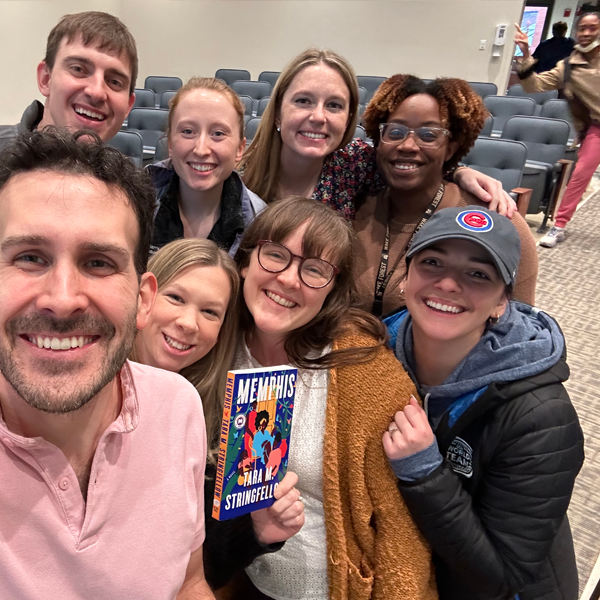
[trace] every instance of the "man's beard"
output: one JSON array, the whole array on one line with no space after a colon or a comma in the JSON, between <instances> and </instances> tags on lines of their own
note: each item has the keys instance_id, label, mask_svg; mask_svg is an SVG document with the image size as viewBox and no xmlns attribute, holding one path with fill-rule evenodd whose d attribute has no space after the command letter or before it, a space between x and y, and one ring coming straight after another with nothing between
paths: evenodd
<instances>
[{"instance_id":1,"label":"man's beard","mask_svg":"<svg viewBox=\"0 0 600 600\"><path fill-rule=\"evenodd\" d=\"M107 319L86 314L65 319L59 319L39 314L28 316L22 316L9 320L6 325L8 344L0 344L0 372L21 398L32 407L48 413L63 414L78 410L97 395L106 385L110 383L121 369L131 350L135 336L136 313L135 309L127 318L124 327L124 336L122 342L111 350L109 346L116 334L115 328ZM94 371L88 381L77 382L77 372L84 367L90 368L89 359L82 361L61 361L55 356L35 361L35 373L27 373L25 368L13 359L13 350L17 336L22 333L35 334L43 332L46 336L71 334L81 336L100 336L99 340L91 343L104 344L105 352L101 362ZM55 354L61 351L47 350Z\"/></svg>"}]
</instances>

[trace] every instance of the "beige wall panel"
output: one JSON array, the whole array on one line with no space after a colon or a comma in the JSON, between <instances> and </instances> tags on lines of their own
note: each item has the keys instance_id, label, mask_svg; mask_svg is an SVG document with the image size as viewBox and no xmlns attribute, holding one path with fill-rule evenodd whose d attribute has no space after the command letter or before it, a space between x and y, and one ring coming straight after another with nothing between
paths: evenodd
<instances>
[{"instance_id":1,"label":"beige wall panel","mask_svg":"<svg viewBox=\"0 0 600 600\"><path fill-rule=\"evenodd\" d=\"M511 24L520 17L523 0L100 0L93 2L78 0L17 1L0 1L0 57L0 123L17 122L26 104L39 95L35 82L35 67L43 55L48 32L64 13L100 8L117 15L130 27L137 41L140 58L140 88L147 75L177 75L185 80L193 75L212 75L219 67L246 68L255 79L262 70L280 70L291 57L310 45L332 48L348 58L359 74L388 75L399 72L411 72L424 77L455 76L474 81L494 81L501 89L507 81L513 45L510 41L497 58L492 57L492 43L496 24ZM479 51L480 40L487 40L486 50Z\"/></svg>"},{"instance_id":2,"label":"beige wall panel","mask_svg":"<svg viewBox=\"0 0 600 600\"><path fill-rule=\"evenodd\" d=\"M0 0L0 124L9 124L18 122L24 109L35 98L43 100L36 83L36 67L44 57L47 37L51 29L63 15L86 10L101 10L119 15L121 0L20 0L4 1Z\"/></svg>"}]
</instances>

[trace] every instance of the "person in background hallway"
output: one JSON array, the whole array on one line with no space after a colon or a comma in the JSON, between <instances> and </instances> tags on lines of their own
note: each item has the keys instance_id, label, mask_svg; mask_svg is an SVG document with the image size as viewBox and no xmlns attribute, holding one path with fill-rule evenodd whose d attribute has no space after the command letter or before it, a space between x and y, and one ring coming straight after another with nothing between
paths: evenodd
<instances>
[{"instance_id":1,"label":"person in background hallway","mask_svg":"<svg viewBox=\"0 0 600 600\"><path fill-rule=\"evenodd\" d=\"M170 158L147 167L155 185L160 206L156 215L152 245L152 252L178 238L208 238L233 257L239 246L243 232L256 216L266 205L259 197L247 188L234 168L241 158L246 144L244 133L244 110L240 100L233 90L219 79L194 77L183 86L169 102L170 107L166 134Z\"/></svg>"},{"instance_id":2,"label":"person in background hallway","mask_svg":"<svg viewBox=\"0 0 600 600\"><path fill-rule=\"evenodd\" d=\"M138 70L138 59L135 41L127 28L119 19L107 13L92 11L64 16L50 33L47 40L46 55L37 68L37 82L40 92L46 99L44 106L36 100L26 109L19 124L12 126L0 126L0 149L20 133L36 130L51 125L67 129L72 132L83 129L90 129L106 142L120 130L135 100L134 91Z\"/></svg>"},{"instance_id":3,"label":"person in background hallway","mask_svg":"<svg viewBox=\"0 0 600 600\"><path fill-rule=\"evenodd\" d=\"M298 501L299 493L294 487L298 477L289 470L275 492L277 500L271 507L225 521L217 521L212 516L216 469L226 378L235 353L239 319L238 308L239 277L234 261L213 242L205 239L182 239L167 244L150 258L148 270L156 276L158 287L157 298L146 327L138 332L131 360L181 374L195 386L201 397L207 432L207 458L204 497L206 536L203 555L206 580L213 589L221 588L240 570L249 565L257 556L280 549L285 541L302 527L304 520L303 504Z\"/></svg>"},{"instance_id":4,"label":"person in background hallway","mask_svg":"<svg viewBox=\"0 0 600 600\"><path fill-rule=\"evenodd\" d=\"M245 184L268 203L292 195L300 195L327 203L351 221L354 217L356 196L363 190L377 191L382 186L377 174L373 147L359 139L353 139L358 117L359 92L357 79L353 69L346 59L332 51L310 48L296 57L285 67L276 83L256 134L240 163L240 168ZM470 168L464 167L454 173L458 185L490 205L492 209L512 215L515 204L502 189L500 182Z\"/></svg>"},{"instance_id":5,"label":"person in background hallway","mask_svg":"<svg viewBox=\"0 0 600 600\"><path fill-rule=\"evenodd\" d=\"M565 240L565 228L572 217L583 194L600 162L600 13L593 12L581 15L576 28L576 37L577 43L570 57L558 63L556 67L549 71L537 74L530 72L535 60L530 54L527 35L516 25L515 41L523 53L523 57L517 59L519 76L524 90L528 92L539 92L554 89L562 90L568 101L581 144L578 154L578 159L555 218L555 224L540 241L540 246L551 247Z\"/></svg>"},{"instance_id":6,"label":"person in background hallway","mask_svg":"<svg viewBox=\"0 0 600 600\"><path fill-rule=\"evenodd\" d=\"M537 47L532 56L537 61L532 68L534 72L539 73L553 69L559 61L565 59L572 53L575 42L572 37L565 37L569 26L564 22L560 21L552 25L552 37L541 42Z\"/></svg>"},{"instance_id":7,"label":"person in background hallway","mask_svg":"<svg viewBox=\"0 0 600 600\"><path fill-rule=\"evenodd\" d=\"M445 208L437 213L419 230L407 255L408 273L403 284L407 309L386 320L396 355L413 379L424 402L425 411L415 401L392 417L382 441L402 494L420 530L431 545L440 600L576 600L578 596L577 568L567 510L576 478L584 459L584 438L575 409L563 384L569 377L564 338L558 324L546 313L510 299L519 262L519 236L510 219L476 206Z\"/></svg>"}]
</instances>

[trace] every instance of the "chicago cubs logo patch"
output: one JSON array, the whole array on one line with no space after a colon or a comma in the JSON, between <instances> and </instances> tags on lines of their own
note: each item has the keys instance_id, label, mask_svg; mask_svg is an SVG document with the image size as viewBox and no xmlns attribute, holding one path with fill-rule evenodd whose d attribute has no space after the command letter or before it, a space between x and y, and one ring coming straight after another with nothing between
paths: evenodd
<instances>
[{"instance_id":1,"label":"chicago cubs logo patch","mask_svg":"<svg viewBox=\"0 0 600 600\"><path fill-rule=\"evenodd\" d=\"M476 211L470 210L468 211L463 211L457 215L456 220L461 227L469 231L482 232L489 232L493 227L493 222L489 215L482 211Z\"/></svg>"},{"instance_id":2,"label":"chicago cubs logo patch","mask_svg":"<svg viewBox=\"0 0 600 600\"><path fill-rule=\"evenodd\" d=\"M451 464L453 470L458 473L468 478L470 478L473 474L473 467L472 463L473 453L472 449L469 444L459 437L456 437L452 442L446 453L446 458Z\"/></svg>"}]
</instances>

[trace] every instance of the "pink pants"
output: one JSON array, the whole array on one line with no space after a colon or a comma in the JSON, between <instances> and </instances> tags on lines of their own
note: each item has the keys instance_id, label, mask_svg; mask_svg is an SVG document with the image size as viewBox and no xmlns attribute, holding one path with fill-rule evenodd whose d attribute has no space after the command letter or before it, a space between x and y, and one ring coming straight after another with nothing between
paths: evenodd
<instances>
[{"instance_id":1,"label":"pink pants","mask_svg":"<svg viewBox=\"0 0 600 600\"><path fill-rule=\"evenodd\" d=\"M590 126L587 135L582 143L578 153L578 159L566 189L555 220L555 225L559 227L565 227L572 217L580 200L588 185L595 171L600 164L600 126L595 124Z\"/></svg>"}]
</instances>

